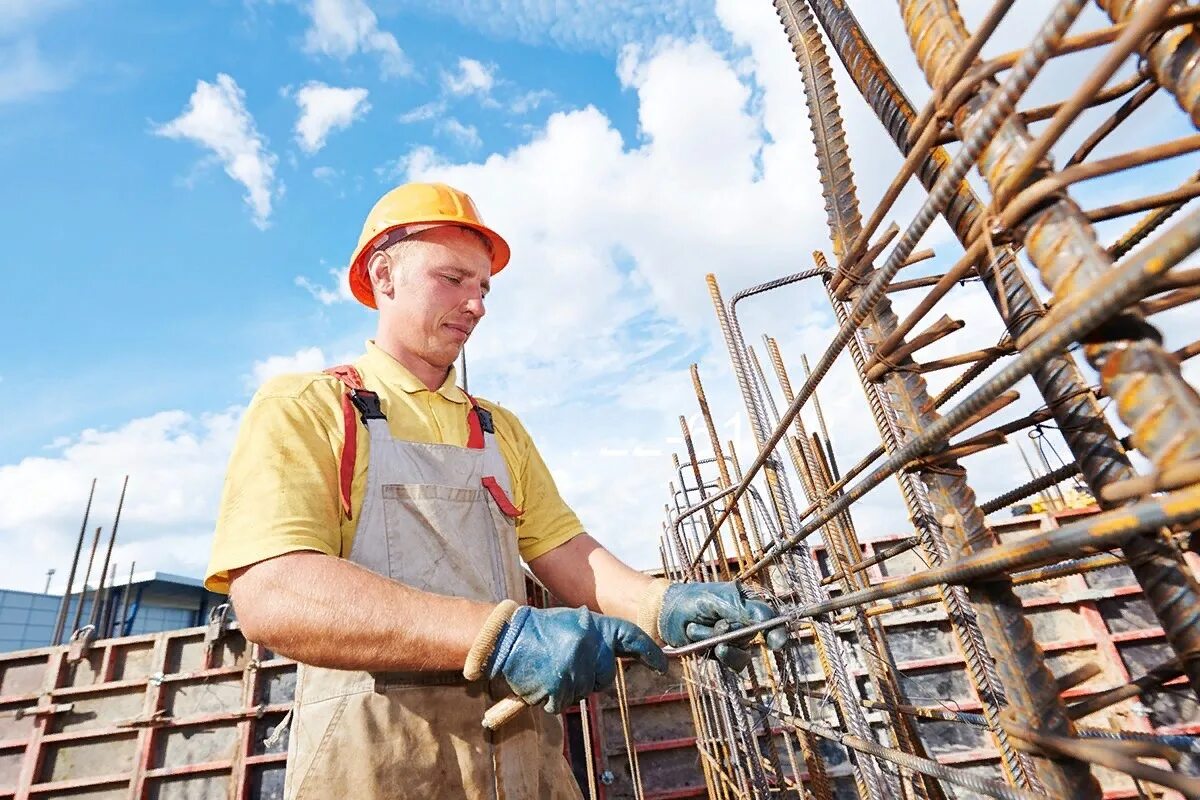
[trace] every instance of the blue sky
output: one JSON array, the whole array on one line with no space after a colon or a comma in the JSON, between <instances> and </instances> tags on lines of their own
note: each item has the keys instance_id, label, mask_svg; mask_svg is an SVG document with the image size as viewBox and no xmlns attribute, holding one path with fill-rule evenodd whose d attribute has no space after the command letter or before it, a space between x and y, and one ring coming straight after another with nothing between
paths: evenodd
<instances>
[{"instance_id":1,"label":"blue sky","mask_svg":"<svg viewBox=\"0 0 1200 800\"><path fill-rule=\"evenodd\" d=\"M372 313L347 300L341 277L365 213L379 195L404 179L444 179L473 193L484 216L513 243L514 263L496 282L486 318L469 345L471 390L517 410L536 438L563 491L593 532L636 566L652 566L682 413L699 429L687 368L698 361L722 436L734 439L751 460L740 406L703 278L715 272L725 293L808 266L813 248L828 248L799 76L770 3L745 0L480 0L469 7L416 0L224 0L186 4L5 0L0 5L0 276L0 541L20 543L0 569L0 586L40 587L46 568L65 568L91 477L100 478L93 524L109 525L122 474L132 474L117 562L196 575L202 569L224 467L242 409L260 380L281 371L317 368L355 356L373 329ZM748 302L744 325L753 342L764 330L779 337L791 362L819 353L833 325L820 292L810 288ZM842 97L863 202L878 195L898 160L861 103ZM860 393L844 363L832 373L826 399L847 464L875 443ZM919 103L928 95L900 36L896 12L863 14L875 4L857 3L863 21ZM863 510L878 533L895 533L905 521L888 486ZM953 314L974 319L978 347L995 343L984 297L967 290ZM1038 15L1015 15L1001 43L1027 36ZM1177 164L1144 190L1174 186ZM933 273L957 253L949 249L920 269ZM1050 74L1028 103L1064 84ZM1118 150L1147 129L1134 127L1113 140ZM946 229L934 226L924 245L945 243Z\"/></svg>"}]
</instances>

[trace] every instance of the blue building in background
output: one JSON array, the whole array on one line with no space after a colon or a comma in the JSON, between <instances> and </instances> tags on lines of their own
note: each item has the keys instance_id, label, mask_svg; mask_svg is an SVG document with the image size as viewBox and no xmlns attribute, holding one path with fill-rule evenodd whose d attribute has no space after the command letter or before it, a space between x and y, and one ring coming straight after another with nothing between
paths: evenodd
<instances>
[{"instance_id":1,"label":"blue building in background","mask_svg":"<svg viewBox=\"0 0 1200 800\"><path fill-rule=\"evenodd\" d=\"M227 597L205 590L200 580L174 574L150 571L134 574L132 581L119 579L102 599L97 614L97 638L158 632L206 624L211 608L226 602ZM0 652L44 647L51 643L62 596L0 589ZM74 593L69 600L62 639L68 641L73 631L72 626L81 597ZM94 585L84 594L79 626L87 625L91 618L95 589Z\"/></svg>"}]
</instances>

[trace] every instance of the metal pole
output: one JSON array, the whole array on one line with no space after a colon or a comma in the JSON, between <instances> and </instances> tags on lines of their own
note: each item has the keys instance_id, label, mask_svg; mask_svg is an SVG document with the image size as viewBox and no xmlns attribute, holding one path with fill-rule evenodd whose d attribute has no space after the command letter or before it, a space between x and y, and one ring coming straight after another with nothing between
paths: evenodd
<instances>
[{"instance_id":1,"label":"metal pole","mask_svg":"<svg viewBox=\"0 0 1200 800\"><path fill-rule=\"evenodd\" d=\"M129 601L129 597L132 590L132 585L136 561L131 561L128 582L122 591L119 615L118 620L120 627L117 633L118 637L127 635L126 629L127 625L126 616L128 612Z\"/></svg>"},{"instance_id":2,"label":"metal pole","mask_svg":"<svg viewBox=\"0 0 1200 800\"><path fill-rule=\"evenodd\" d=\"M74 617L71 628L73 632L79 630L83 605L87 595L87 585L89 580L100 535L102 529L99 525L95 530L89 555L88 562L82 584L78 603L76 607Z\"/></svg>"},{"instance_id":3,"label":"metal pole","mask_svg":"<svg viewBox=\"0 0 1200 800\"><path fill-rule=\"evenodd\" d=\"M123 484L117 508L113 526L111 530L100 576L100 584L97 595L103 590L116 537L122 509L130 476L126 475ZM98 604L94 602L89 617L89 624L96 625L99 619L99 611Z\"/></svg>"},{"instance_id":4,"label":"metal pole","mask_svg":"<svg viewBox=\"0 0 1200 800\"><path fill-rule=\"evenodd\" d=\"M53 635L50 644L55 645L61 644L64 626L73 586L89 516L97 480L93 478L74 554L68 576L67 585L58 609Z\"/></svg>"}]
</instances>

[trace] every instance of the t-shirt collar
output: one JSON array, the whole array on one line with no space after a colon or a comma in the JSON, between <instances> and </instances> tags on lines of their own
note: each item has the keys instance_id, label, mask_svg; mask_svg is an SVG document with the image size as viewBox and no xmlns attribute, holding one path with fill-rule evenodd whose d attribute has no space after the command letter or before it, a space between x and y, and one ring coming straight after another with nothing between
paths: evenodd
<instances>
[{"instance_id":1,"label":"t-shirt collar","mask_svg":"<svg viewBox=\"0 0 1200 800\"><path fill-rule=\"evenodd\" d=\"M380 348L373 340L367 340L366 345L366 361L368 369L382 382L388 386L397 388L409 394L414 394L425 391L430 391L416 376L393 357ZM443 383L435 392L453 403L464 404L468 402L467 397L461 388L456 385L456 371L452 365Z\"/></svg>"}]
</instances>

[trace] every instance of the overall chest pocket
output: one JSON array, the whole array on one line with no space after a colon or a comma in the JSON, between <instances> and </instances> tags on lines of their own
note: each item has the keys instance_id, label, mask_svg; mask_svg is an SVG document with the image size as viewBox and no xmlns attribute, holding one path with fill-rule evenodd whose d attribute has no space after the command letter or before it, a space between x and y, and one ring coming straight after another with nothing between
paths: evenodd
<instances>
[{"instance_id":1,"label":"overall chest pocket","mask_svg":"<svg viewBox=\"0 0 1200 800\"><path fill-rule=\"evenodd\" d=\"M386 567L388 576L421 590L487 602L499 601L506 596L505 571L487 490L423 484L384 484L382 488L386 534Z\"/></svg>"}]
</instances>

